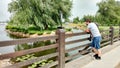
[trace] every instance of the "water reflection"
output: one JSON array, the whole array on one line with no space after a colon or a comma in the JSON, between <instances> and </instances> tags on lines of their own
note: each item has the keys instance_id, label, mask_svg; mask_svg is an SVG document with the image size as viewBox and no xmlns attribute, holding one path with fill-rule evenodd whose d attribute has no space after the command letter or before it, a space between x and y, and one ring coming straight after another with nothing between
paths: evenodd
<instances>
[{"instance_id":1,"label":"water reflection","mask_svg":"<svg viewBox=\"0 0 120 68\"><path fill-rule=\"evenodd\" d=\"M8 35L5 29L5 25L6 27L7 23L0 23L0 41L2 41L11 40L11 39ZM5 47L0 47L0 53L1 53L4 54L2 53L14 52L14 46L9 46Z\"/></svg>"}]
</instances>

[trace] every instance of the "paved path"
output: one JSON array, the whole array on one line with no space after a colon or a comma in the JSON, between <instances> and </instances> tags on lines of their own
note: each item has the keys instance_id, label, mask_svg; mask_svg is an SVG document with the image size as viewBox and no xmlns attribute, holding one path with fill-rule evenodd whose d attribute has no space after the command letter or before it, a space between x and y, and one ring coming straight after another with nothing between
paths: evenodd
<instances>
[{"instance_id":1,"label":"paved path","mask_svg":"<svg viewBox=\"0 0 120 68\"><path fill-rule=\"evenodd\" d=\"M116 47L116 48L112 50L107 53L106 53L102 56L102 60L95 60L84 66L83 68L115 68L120 62L120 46Z\"/></svg>"},{"instance_id":2,"label":"paved path","mask_svg":"<svg viewBox=\"0 0 120 68\"><path fill-rule=\"evenodd\" d=\"M93 55L95 54L92 53L79 58L70 62L66 63L65 68L120 68L119 65L120 67L119 63L120 65L120 41L115 42L113 45L109 45L102 48L101 51L103 52L102 55L102 59L101 60L97 60L93 58Z\"/></svg>"}]
</instances>

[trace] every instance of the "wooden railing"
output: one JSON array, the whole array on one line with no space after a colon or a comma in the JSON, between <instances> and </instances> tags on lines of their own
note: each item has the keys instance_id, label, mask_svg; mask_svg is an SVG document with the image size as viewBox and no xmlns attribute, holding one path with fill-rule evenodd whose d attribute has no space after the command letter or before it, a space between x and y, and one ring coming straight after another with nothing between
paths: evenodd
<instances>
[{"instance_id":1,"label":"wooden railing","mask_svg":"<svg viewBox=\"0 0 120 68\"><path fill-rule=\"evenodd\" d=\"M120 39L120 26L119 28L115 28L111 26L110 28L106 30L102 30L101 32L102 36L102 40L101 44L102 42L101 46L108 45L106 44L111 44L112 46L113 42L114 42Z\"/></svg>"},{"instance_id":2,"label":"wooden railing","mask_svg":"<svg viewBox=\"0 0 120 68\"><path fill-rule=\"evenodd\" d=\"M71 55L64 56L70 52L77 50L77 51L81 49L90 44L90 42L88 40L89 36L88 36L84 38L80 38L84 35L88 35L88 34L84 32L74 33L65 34L65 33L64 29L59 29L56 31L56 35L48 36L33 38L17 39L17 40L1 41L0 42L0 47L3 47L15 45L27 43L31 43L39 41L52 40L56 40L56 42L55 43L50 45L44 46L39 47L25 50L18 51L6 54L4 54L0 55L0 60L11 58L16 58L14 57L22 56L24 55L33 53L47 50L51 49L56 48L56 52L54 53L49 54L28 60L21 62L19 62L9 66L6 66L6 68L20 68L24 66L29 65L35 62L37 62L43 59L48 59L53 57L57 57L55 61L42 67L38 67L41 68L49 68L53 66L56 66L56 64L58 68L65 68L65 63L69 62L67 61L72 61L74 57L75 58L81 55L80 54L79 52L78 52ZM120 40L120 28L116 28L110 27L110 29L106 30L102 30L101 32L102 36L102 40L101 45L102 47L107 45L110 44L112 45L114 41ZM78 44L77 46L67 49L66 50L65 46L69 46L69 44L73 44L81 42L85 42L83 41L88 41L84 44ZM79 39L68 41L64 40L71 37L76 37L75 36ZM116 32L118 33L115 33Z\"/></svg>"},{"instance_id":3,"label":"wooden railing","mask_svg":"<svg viewBox=\"0 0 120 68\"><path fill-rule=\"evenodd\" d=\"M45 46L35 48L24 50L11 53L5 54L0 55L0 60L4 59L13 58L24 55L36 52L38 52L50 49L55 48L57 48L62 45L59 43L62 41L60 41L57 43ZM0 47L2 47L14 45L18 44L31 43L38 41L43 41L48 40L59 39L57 38L61 35L57 36L59 35L55 35L51 36L40 37L34 38L28 38L15 40L5 41L0 41ZM16 63L12 65L5 67L8 68L18 68L31 64L35 62L37 62L44 59L48 59L52 57L58 56L61 51L56 51L55 53L49 54L36 58L29 60L27 60L23 62ZM57 62L59 61L56 61L50 64L46 66L49 67L52 65L53 66L59 63ZM60 35L62 33L61 31Z\"/></svg>"}]
</instances>

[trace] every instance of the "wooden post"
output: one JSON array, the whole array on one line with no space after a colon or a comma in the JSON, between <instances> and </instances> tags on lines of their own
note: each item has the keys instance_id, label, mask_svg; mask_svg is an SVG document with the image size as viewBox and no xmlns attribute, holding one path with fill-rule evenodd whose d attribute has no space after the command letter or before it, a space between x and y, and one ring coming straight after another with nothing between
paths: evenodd
<instances>
[{"instance_id":1,"label":"wooden post","mask_svg":"<svg viewBox=\"0 0 120 68\"><path fill-rule=\"evenodd\" d=\"M58 57L58 68L65 68L65 31L62 29L58 29L56 32L56 33L58 36L57 43L59 44L58 49L59 54Z\"/></svg>"},{"instance_id":2,"label":"wooden post","mask_svg":"<svg viewBox=\"0 0 120 68\"><path fill-rule=\"evenodd\" d=\"M119 41L120 39L120 23L119 25Z\"/></svg>"},{"instance_id":3,"label":"wooden post","mask_svg":"<svg viewBox=\"0 0 120 68\"><path fill-rule=\"evenodd\" d=\"M113 44L114 36L114 29L111 25L110 28L110 36L111 46Z\"/></svg>"}]
</instances>

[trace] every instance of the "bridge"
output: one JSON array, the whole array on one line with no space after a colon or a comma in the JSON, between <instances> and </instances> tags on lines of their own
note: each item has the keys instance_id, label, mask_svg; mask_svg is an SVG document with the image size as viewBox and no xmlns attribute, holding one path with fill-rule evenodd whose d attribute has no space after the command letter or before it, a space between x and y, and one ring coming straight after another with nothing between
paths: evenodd
<instances>
[{"instance_id":1,"label":"bridge","mask_svg":"<svg viewBox=\"0 0 120 68\"><path fill-rule=\"evenodd\" d=\"M101 50L103 54L102 55L102 59L101 60L97 60L93 58L93 55L95 54L92 53L85 56L81 57L66 64L65 68L120 68L120 54L117 52L120 52L120 41L115 42L113 45L109 45L103 48L101 48Z\"/></svg>"},{"instance_id":2,"label":"bridge","mask_svg":"<svg viewBox=\"0 0 120 68\"><path fill-rule=\"evenodd\" d=\"M29 44L40 41L47 41L45 40L55 41L55 43L49 45L33 48L25 50L18 51L10 53L0 55L0 60L8 59L12 58L16 58L16 57L25 55L37 52L40 52L51 49L56 49L55 52L48 54L40 56L36 58L33 58L29 60L27 60L20 62L15 63L8 65L2 66L5 68L20 68L25 66L30 65L36 62L38 62L44 59L49 59L55 57L56 59L52 62L43 66L37 67L38 68L51 68L49 67L58 68L97 68L95 67L102 68L107 67L112 68L117 67L115 68L119 67L120 58L119 60L120 54L119 55L120 48L119 50L120 46L120 27L118 28L110 27L110 29L104 30L101 31L102 37L103 38L101 44L101 49L103 54L102 56L102 60L94 60L94 58L92 56L93 54L91 50L90 49L83 50L84 49L84 47L89 46L90 42L85 42L85 44L78 45L74 47L67 49L64 47L71 45L69 44L73 44L81 42L88 41L88 38L90 37L86 37L82 38L81 36L88 35L88 34L84 32L72 33L65 33L64 29L59 29L57 30L55 35L46 36L42 36L30 38L26 38L13 40L4 41L0 41L0 47L5 47L15 45L28 43ZM73 51L77 51L77 52L71 55L65 55ZM71 37L78 37L78 39L72 40L73 38ZM68 38L72 39L68 41L65 40ZM82 52L78 52L79 49L84 51ZM110 65L106 64L109 63Z\"/></svg>"}]
</instances>

